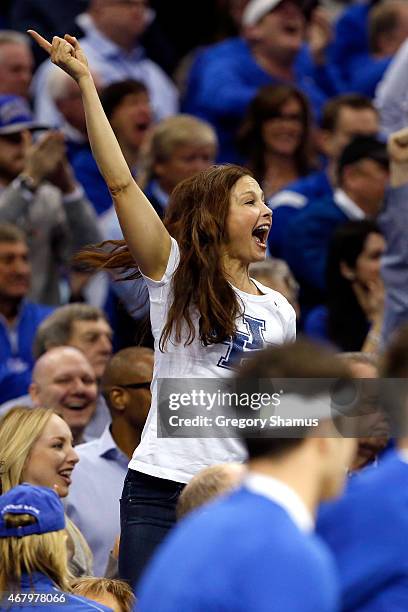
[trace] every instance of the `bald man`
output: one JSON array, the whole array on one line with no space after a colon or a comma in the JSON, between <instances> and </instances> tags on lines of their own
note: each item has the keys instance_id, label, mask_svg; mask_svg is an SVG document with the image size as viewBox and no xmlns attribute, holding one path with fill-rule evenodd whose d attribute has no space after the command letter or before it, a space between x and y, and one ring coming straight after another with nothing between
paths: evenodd
<instances>
[{"instance_id":1,"label":"bald man","mask_svg":"<svg viewBox=\"0 0 408 612\"><path fill-rule=\"evenodd\" d=\"M68 515L83 533L94 555L94 573L99 576L104 575L108 560L116 538L120 531L120 521L119 502L129 461L140 439L151 401L150 386L153 374L153 350L142 347L131 347L122 350L115 354L108 364L100 386L111 415L111 422L100 437L76 448L80 461L73 474L66 510ZM95 520L95 507L97 511L97 520Z\"/></svg>"},{"instance_id":2,"label":"bald man","mask_svg":"<svg viewBox=\"0 0 408 612\"><path fill-rule=\"evenodd\" d=\"M65 420L70 427L75 445L83 441L84 430L90 421L95 411L97 394L97 384L93 369L83 353L77 348L63 346L51 349L38 359L34 367L29 393L34 407L41 406L47 408L51 408Z\"/></svg>"},{"instance_id":3,"label":"bald man","mask_svg":"<svg viewBox=\"0 0 408 612\"><path fill-rule=\"evenodd\" d=\"M178 520L179 520L194 510L222 495L227 494L238 488L241 484L246 474L247 470L246 466L242 464L231 462L233 463L219 464L213 465L203 469L192 478L181 493L178 500L176 510Z\"/></svg>"}]
</instances>

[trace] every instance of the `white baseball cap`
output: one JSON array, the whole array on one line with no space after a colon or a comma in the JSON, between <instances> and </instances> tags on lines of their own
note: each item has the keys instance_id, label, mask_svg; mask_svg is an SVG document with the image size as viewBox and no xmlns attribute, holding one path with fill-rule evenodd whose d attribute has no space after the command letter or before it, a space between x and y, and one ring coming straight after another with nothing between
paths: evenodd
<instances>
[{"instance_id":1,"label":"white baseball cap","mask_svg":"<svg viewBox=\"0 0 408 612\"><path fill-rule=\"evenodd\" d=\"M242 26L251 26L255 25L258 21L268 13L278 6L282 0L250 0L247 5L243 13L242 20Z\"/></svg>"}]
</instances>

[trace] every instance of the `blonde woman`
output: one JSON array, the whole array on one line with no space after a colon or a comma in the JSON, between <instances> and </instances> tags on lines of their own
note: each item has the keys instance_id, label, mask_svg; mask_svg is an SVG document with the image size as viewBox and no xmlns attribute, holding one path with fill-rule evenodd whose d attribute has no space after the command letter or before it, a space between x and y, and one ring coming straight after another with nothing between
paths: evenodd
<instances>
[{"instance_id":1,"label":"blonde woman","mask_svg":"<svg viewBox=\"0 0 408 612\"><path fill-rule=\"evenodd\" d=\"M50 610L57 610L61 605L74 612L97 610L105 612L111 609L97 604L77 595L70 594L69 577L66 555L66 540L64 508L57 494L48 488L25 483L11 489L0 497L0 609L20 612L40 610L45 606Z\"/></svg>"},{"instance_id":2,"label":"blonde woman","mask_svg":"<svg viewBox=\"0 0 408 612\"><path fill-rule=\"evenodd\" d=\"M12 409L0 421L0 445L2 462L0 468L0 494L5 494L12 488L24 482L54 489L61 499L68 495L72 472L79 459L72 445L72 437L68 424L50 409L38 408L33 409L21 406ZM70 572L77 577L92 574L92 554L83 536L68 517L66 528L68 536L66 544Z\"/></svg>"}]
</instances>

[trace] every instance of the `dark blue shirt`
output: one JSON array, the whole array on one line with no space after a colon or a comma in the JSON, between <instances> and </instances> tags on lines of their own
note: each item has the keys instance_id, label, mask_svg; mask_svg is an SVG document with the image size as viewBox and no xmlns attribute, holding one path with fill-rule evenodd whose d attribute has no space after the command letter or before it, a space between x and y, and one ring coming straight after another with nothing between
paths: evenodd
<instances>
[{"instance_id":1,"label":"dark blue shirt","mask_svg":"<svg viewBox=\"0 0 408 612\"><path fill-rule=\"evenodd\" d=\"M145 573L138 590L138 612L210 612L214 611L255 612L293 612L297 610L304 612L331 612L337 609L337 586L331 558L315 534L302 532L282 507L266 497L251 492L244 488L229 497L204 508L186 519L172 532Z\"/></svg>"},{"instance_id":2,"label":"dark blue shirt","mask_svg":"<svg viewBox=\"0 0 408 612\"><path fill-rule=\"evenodd\" d=\"M391 450L376 468L369 468L359 475L349 480L345 495L337 501L323 505L318 518L317 531L325 540L334 554L339 569L342 594L342 610L346 612L350 611L369 612L405 612L408 608L408 557L407 553L408 531L408 464L399 457L398 452Z\"/></svg>"}]
</instances>

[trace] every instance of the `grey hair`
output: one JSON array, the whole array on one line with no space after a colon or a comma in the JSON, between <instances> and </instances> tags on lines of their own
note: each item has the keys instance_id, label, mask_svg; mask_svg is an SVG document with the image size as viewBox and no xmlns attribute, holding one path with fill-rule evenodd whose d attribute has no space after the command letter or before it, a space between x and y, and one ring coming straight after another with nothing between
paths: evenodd
<instances>
[{"instance_id":1,"label":"grey hair","mask_svg":"<svg viewBox=\"0 0 408 612\"><path fill-rule=\"evenodd\" d=\"M20 32L12 30L0 30L0 46L6 44L17 44L24 45L30 48L30 42L28 36Z\"/></svg>"},{"instance_id":2,"label":"grey hair","mask_svg":"<svg viewBox=\"0 0 408 612\"><path fill-rule=\"evenodd\" d=\"M78 303L64 305L58 308L40 324L37 330L33 346L33 354L35 359L37 359L51 348L67 345L71 336L74 321L96 321L102 318L107 320L103 311L97 307L86 304Z\"/></svg>"},{"instance_id":3,"label":"grey hair","mask_svg":"<svg viewBox=\"0 0 408 612\"><path fill-rule=\"evenodd\" d=\"M67 97L68 86L70 85L72 80L70 76L55 66L51 66L46 77L46 88L49 95L51 99L55 102L63 99Z\"/></svg>"},{"instance_id":4,"label":"grey hair","mask_svg":"<svg viewBox=\"0 0 408 612\"><path fill-rule=\"evenodd\" d=\"M285 281L291 290L296 294L299 292L299 286L294 277L287 263L283 260L275 258L270 258L263 261L250 264L249 271L250 276L256 280L262 277L276 278Z\"/></svg>"}]
</instances>

